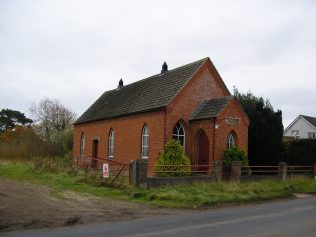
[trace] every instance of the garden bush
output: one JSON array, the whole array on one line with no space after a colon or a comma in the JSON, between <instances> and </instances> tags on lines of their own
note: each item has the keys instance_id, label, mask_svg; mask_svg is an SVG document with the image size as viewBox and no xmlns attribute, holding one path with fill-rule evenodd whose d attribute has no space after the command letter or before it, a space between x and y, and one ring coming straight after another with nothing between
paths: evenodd
<instances>
[{"instance_id":1,"label":"garden bush","mask_svg":"<svg viewBox=\"0 0 316 237\"><path fill-rule=\"evenodd\" d=\"M156 176L186 176L190 175L190 161L189 159L184 153L183 147L180 145L179 141L173 140L172 140L165 144L165 145L163 153L159 156L158 160L155 165L155 172Z\"/></svg>"},{"instance_id":2,"label":"garden bush","mask_svg":"<svg viewBox=\"0 0 316 237\"><path fill-rule=\"evenodd\" d=\"M241 149L235 146L225 150L223 162L224 167L230 167L233 160L234 161L241 161L243 166L248 166L248 158L245 152Z\"/></svg>"}]
</instances>

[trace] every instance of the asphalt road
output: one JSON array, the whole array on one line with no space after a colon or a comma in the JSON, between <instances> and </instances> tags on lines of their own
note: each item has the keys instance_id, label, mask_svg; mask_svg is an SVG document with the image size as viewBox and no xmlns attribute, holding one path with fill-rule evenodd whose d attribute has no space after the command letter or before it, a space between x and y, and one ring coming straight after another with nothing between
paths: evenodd
<instances>
[{"instance_id":1,"label":"asphalt road","mask_svg":"<svg viewBox=\"0 0 316 237\"><path fill-rule=\"evenodd\" d=\"M181 237L192 236L215 236L228 237L239 236L243 237L254 236L280 236L311 237L316 236L316 196L301 199L277 201L270 203L234 207L217 210L204 211L200 213L180 215L164 216L126 222L120 222L112 224L96 224L46 230L1 233L0 236L16 237L20 236L27 237L50 237L54 236L63 237L87 237L99 237L133 236L137 237L158 236L177 236Z\"/></svg>"}]
</instances>

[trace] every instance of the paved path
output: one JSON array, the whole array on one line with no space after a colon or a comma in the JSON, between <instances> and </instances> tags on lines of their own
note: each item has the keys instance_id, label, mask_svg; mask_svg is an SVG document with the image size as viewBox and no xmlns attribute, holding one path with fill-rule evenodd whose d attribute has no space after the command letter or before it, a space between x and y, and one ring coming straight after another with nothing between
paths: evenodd
<instances>
[{"instance_id":1,"label":"paved path","mask_svg":"<svg viewBox=\"0 0 316 237\"><path fill-rule=\"evenodd\" d=\"M203 212L196 214L191 214L168 216L163 216L147 219L138 220L126 222L120 222L112 224L97 224L55 229L19 232L14 232L2 233L0 236L16 237L20 236L27 237L37 237L41 236L50 237L54 236L63 237L82 237L84 236L99 237L134 236L132 237L176 236L182 237L191 236L212 236L230 237L239 236L243 237L256 236L271 236L302 237L307 236L309 237L316 236L316 196L292 200L277 201L270 203L243 206Z\"/></svg>"}]
</instances>

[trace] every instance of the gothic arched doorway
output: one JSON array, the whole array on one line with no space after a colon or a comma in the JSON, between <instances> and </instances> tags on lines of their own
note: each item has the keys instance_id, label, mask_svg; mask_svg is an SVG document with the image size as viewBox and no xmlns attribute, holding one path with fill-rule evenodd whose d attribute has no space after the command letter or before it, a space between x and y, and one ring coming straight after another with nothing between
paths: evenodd
<instances>
[{"instance_id":1,"label":"gothic arched doorway","mask_svg":"<svg viewBox=\"0 0 316 237\"><path fill-rule=\"evenodd\" d=\"M198 169L199 173L203 173L208 171L209 167L208 168L209 162L209 142L207 137L205 133L203 132L199 135L198 142Z\"/></svg>"}]
</instances>

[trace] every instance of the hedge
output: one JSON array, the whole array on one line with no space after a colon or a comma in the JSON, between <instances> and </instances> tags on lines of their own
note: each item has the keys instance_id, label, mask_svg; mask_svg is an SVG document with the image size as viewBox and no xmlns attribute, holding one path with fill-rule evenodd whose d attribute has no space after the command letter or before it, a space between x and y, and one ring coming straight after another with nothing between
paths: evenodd
<instances>
[{"instance_id":1,"label":"hedge","mask_svg":"<svg viewBox=\"0 0 316 237\"><path fill-rule=\"evenodd\" d=\"M283 160L289 164L292 165L313 165L316 161L316 139L297 139L295 140L285 144L284 149Z\"/></svg>"}]
</instances>

